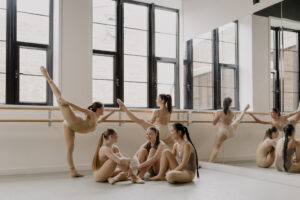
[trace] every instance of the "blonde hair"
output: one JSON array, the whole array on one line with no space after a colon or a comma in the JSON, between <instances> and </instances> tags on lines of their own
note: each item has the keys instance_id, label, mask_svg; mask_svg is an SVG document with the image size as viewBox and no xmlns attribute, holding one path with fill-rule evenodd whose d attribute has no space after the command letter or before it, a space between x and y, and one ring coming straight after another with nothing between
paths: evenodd
<instances>
[{"instance_id":1,"label":"blonde hair","mask_svg":"<svg viewBox=\"0 0 300 200\"><path fill-rule=\"evenodd\" d=\"M115 133L114 129L108 129L102 133L99 139L98 145L95 153L94 156L92 164L92 168L94 171L99 169L100 168L99 151L101 147L103 144L103 138L107 140L109 137L109 136L114 134Z\"/></svg>"}]
</instances>

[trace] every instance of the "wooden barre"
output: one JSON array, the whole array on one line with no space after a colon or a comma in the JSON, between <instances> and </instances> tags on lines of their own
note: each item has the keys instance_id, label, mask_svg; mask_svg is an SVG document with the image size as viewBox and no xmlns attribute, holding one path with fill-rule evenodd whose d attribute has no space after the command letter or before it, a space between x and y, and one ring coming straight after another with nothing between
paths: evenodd
<instances>
[{"instance_id":1,"label":"wooden barre","mask_svg":"<svg viewBox=\"0 0 300 200\"><path fill-rule=\"evenodd\" d=\"M191 123L211 123L214 121L206 121L202 120L204 121L191 121ZM241 121L241 123L256 123L258 122L252 121Z\"/></svg>"},{"instance_id":2,"label":"wooden barre","mask_svg":"<svg viewBox=\"0 0 300 200\"><path fill-rule=\"evenodd\" d=\"M211 111L193 111L190 113L197 114L212 114L216 112ZM269 113L265 113L253 112L246 112L246 114L250 114L249 113L256 115L269 115ZM233 113L238 114L242 113L239 111L233 111Z\"/></svg>"},{"instance_id":3,"label":"wooden barre","mask_svg":"<svg viewBox=\"0 0 300 200\"><path fill-rule=\"evenodd\" d=\"M56 120L40 119L0 119L0 122L49 122L47 123L56 122L62 122L65 120ZM134 123L134 121L128 120L108 120L104 121L104 123ZM170 123L187 123L187 121L179 120L174 120L170 121Z\"/></svg>"}]
</instances>

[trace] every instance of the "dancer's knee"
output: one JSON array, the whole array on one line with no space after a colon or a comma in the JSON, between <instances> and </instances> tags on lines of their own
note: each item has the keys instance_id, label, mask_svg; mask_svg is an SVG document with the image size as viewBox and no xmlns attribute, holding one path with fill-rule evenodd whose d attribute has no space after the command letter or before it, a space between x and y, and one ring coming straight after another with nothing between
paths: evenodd
<instances>
[{"instance_id":1,"label":"dancer's knee","mask_svg":"<svg viewBox=\"0 0 300 200\"><path fill-rule=\"evenodd\" d=\"M172 184L176 182L177 178L176 172L175 174L173 171L168 171L170 172L167 172L166 176L166 180L170 183Z\"/></svg>"}]
</instances>

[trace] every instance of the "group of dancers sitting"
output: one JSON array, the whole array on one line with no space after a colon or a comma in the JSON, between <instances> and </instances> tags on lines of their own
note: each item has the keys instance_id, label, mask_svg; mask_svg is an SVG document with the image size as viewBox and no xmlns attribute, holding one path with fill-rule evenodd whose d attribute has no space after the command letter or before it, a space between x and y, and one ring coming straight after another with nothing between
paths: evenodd
<instances>
[{"instance_id":1,"label":"group of dancers sitting","mask_svg":"<svg viewBox=\"0 0 300 200\"><path fill-rule=\"evenodd\" d=\"M131 111L127 109L123 102L119 98L117 101L121 110L125 112L131 120L138 124L145 129L147 142L140 146L133 158L129 158L122 155L117 145L118 139L118 133L113 129L108 129L101 134L92 163L92 167L95 180L101 182L107 181L112 184L118 181L125 180L130 177L133 183L144 183L145 179L156 181L166 180L170 183L182 183L191 182L194 178L197 171L197 177L199 177L198 168L198 158L196 149L190 137L187 127L179 123L172 124L169 131L168 123L169 124L172 111L172 99L170 95L160 94L157 98L156 102L160 109L154 111L150 120L146 121L135 116ZM300 118L300 110L295 112L281 117L279 110L274 109L271 113L272 121L262 121L258 119L252 114L248 113L252 116L257 123L268 124L274 126L267 130L264 141L259 146L257 153L257 164L261 167L267 167L271 166L276 158L276 169L291 172L300 172L300 142L294 139L295 133L295 126L298 122ZM64 131L67 148L67 160L72 177L82 177L75 168L72 155L74 148L75 132L80 133L87 133L92 132L96 129L97 123L106 122L104 121L116 111L114 110L104 116L99 120L100 116L104 114L104 105L99 102L95 102L87 109L82 108L63 99L60 91L51 79L45 68L41 66L41 71L49 84L52 91L56 98L64 119ZM232 102L232 98L225 98L223 102L223 109L217 111L214 115L213 125L218 124L218 131L216 135L212 152L209 161L214 162L223 143L227 140L235 136L238 126L249 108L248 104L237 118L230 108ZM278 135L277 129L284 131L285 137L281 139L276 143L275 139ZM81 112L86 115L86 119L76 116L73 110Z\"/></svg>"}]
</instances>

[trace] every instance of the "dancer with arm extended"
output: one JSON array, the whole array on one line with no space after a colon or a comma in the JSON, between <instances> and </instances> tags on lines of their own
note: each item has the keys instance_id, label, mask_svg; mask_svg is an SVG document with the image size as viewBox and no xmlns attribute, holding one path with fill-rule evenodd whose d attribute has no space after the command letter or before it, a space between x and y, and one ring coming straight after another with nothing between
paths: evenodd
<instances>
[{"instance_id":1,"label":"dancer with arm extended","mask_svg":"<svg viewBox=\"0 0 300 200\"><path fill-rule=\"evenodd\" d=\"M73 157L74 146L75 136L75 132L80 133L87 133L91 132L95 130L97 125L97 121L100 116L103 115L104 109L103 104L99 102L95 102L90 106L86 109L82 108L67 101L62 98L60 90L58 88L50 77L48 73L44 67L39 68L46 79L52 91L55 96L61 112L63 116L64 120L63 126L64 130L65 140L67 148L67 162L70 168L71 177L81 177L84 175L79 174L75 168ZM73 110L75 110L85 114L86 118L84 119L78 116L76 116ZM105 119L112 115L114 110L107 115L103 117Z\"/></svg>"},{"instance_id":2,"label":"dancer with arm extended","mask_svg":"<svg viewBox=\"0 0 300 200\"><path fill-rule=\"evenodd\" d=\"M250 113L249 114L257 123L264 124L268 124L276 127L279 131L283 131L283 126L288 123L290 123L296 126L300 119L300 106L299 104L298 110L294 112L288 114L282 115L281 114L278 108L273 108L271 112L270 111L271 121L264 121L257 118L257 117Z\"/></svg>"},{"instance_id":3,"label":"dancer with arm extended","mask_svg":"<svg viewBox=\"0 0 300 200\"><path fill-rule=\"evenodd\" d=\"M172 99L170 95L160 94L157 98L156 102L160 109L154 111L151 118L148 122L135 116L131 111L127 109L123 102L119 99L117 101L121 110L126 112L126 113L130 119L141 126L142 126L146 131L148 127L155 125L159 131L161 140L168 146L172 149L174 142L171 136L169 131L168 124L169 124L172 111Z\"/></svg>"},{"instance_id":4,"label":"dancer with arm extended","mask_svg":"<svg viewBox=\"0 0 300 200\"><path fill-rule=\"evenodd\" d=\"M147 171L149 172L151 176L157 175L159 171L160 161L161 156L164 149L165 145L160 139L159 135L159 131L160 130L156 129L153 125L146 130L146 136L147 142L141 145L139 149L136 153L134 157L135 160L137 165L138 175L141 179L144 179L144 176Z\"/></svg>"},{"instance_id":5,"label":"dancer with arm extended","mask_svg":"<svg viewBox=\"0 0 300 200\"><path fill-rule=\"evenodd\" d=\"M170 183L185 183L190 182L194 179L195 175L195 171L197 171L197 177L199 177L198 166L198 157L196 149L194 145L191 140L188 130L186 127L179 123L176 123L171 126L171 133L174 140L177 142L174 144L172 152L168 150L164 150L160 162L160 167L158 175L154 177L150 178L150 180L155 181L159 181L166 180Z\"/></svg>"},{"instance_id":6,"label":"dancer with arm extended","mask_svg":"<svg viewBox=\"0 0 300 200\"><path fill-rule=\"evenodd\" d=\"M282 171L294 173L300 173L300 142L299 140L295 140L295 128L293 124L292 124L287 123L283 128L284 133L284 137L280 139L277 143L276 147L276 151L275 166L278 171Z\"/></svg>"},{"instance_id":7,"label":"dancer with arm extended","mask_svg":"<svg viewBox=\"0 0 300 200\"><path fill-rule=\"evenodd\" d=\"M127 158L122 155L117 145L116 145L118 138L118 134L112 129L108 129L101 134L95 154L93 160L92 164L93 174L95 181L99 182L103 182L108 181L111 185L119 181L125 180L129 177L131 177L132 183L137 183L142 184L145 182L135 175L130 167L130 162L132 162L132 158ZM116 170L117 166L120 170Z\"/></svg>"},{"instance_id":8,"label":"dancer with arm extended","mask_svg":"<svg viewBox=\"0 0 300 200\"><path fill-rule=\"evenodd\" d=\"M232 99L228 97L224 99L223 104L223 108L222 110L218 110L214 116L213 125L219 124L218 125L218 130L217 134L215 138L213 149L210 158L209 162L214 162L222 145L224 141L235 136L236 132L237 129L246 112L249 108L249 104L245 107L241 114L234 120L234 114L231 110L230 107L232 103Z\"/></svg>"},{"instance_id":9,"label":"dancer with arm extended","mask_svg":"<svg viewBox=\"0 0 300 200\"><path fill-rule=\"evenodd\" d=\"M272 128L267 129L263 142L261 142L257 149L256 156L256 162L258 166L264 168L268 168L274 163L275 159L275 151L276 143L275 139L278 137L279 133L277 128L273 126Z\"/></svg>"}]
</instances>

